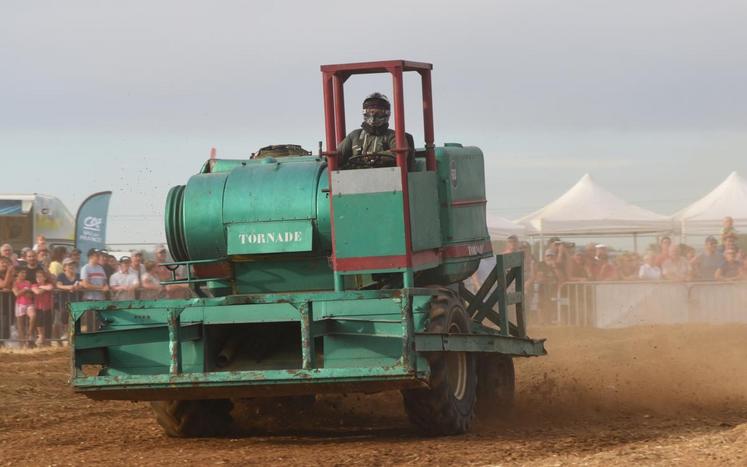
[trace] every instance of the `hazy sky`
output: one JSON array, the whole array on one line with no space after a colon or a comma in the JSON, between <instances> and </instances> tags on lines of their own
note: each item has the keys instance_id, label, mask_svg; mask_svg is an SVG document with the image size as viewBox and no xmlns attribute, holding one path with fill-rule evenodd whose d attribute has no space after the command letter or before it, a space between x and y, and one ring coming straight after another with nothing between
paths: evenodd
<instances>
[{"instance_id":1,"label":"hazy sky","mask_svg":"<svg viewBox=\"0 0 747 467\"><path fill-rule=\"evenodd\" d=\"M487 159L489 211L514 219L555 199L587 171L612 191L647 208L669 215L704 194L735 170L747 173L747 1L450 1L197 2L13 1L0 2L0 192L43 192L61 197L73 213L88 193L108 189L113 190L109 242L162 241L162 214L166 191L197 171L214 145L220 155L246 155L267 144L296 143L314 151L323 134L320 64L397 58L433 62L437 143L452 141L482 147ZM390 80L383 77L352 79L347 92L349 129L358 125L360 99L374 89L390 94ZM408 128L422 142L417 88L409 86Z\"/></svg>"}]
</instances>

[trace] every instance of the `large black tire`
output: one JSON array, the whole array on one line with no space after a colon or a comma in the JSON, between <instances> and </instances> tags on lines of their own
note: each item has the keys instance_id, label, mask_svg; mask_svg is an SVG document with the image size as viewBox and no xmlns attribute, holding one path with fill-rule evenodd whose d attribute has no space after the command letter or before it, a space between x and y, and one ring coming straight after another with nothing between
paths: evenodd
<instances>
[{"instance_id":1,"label":"large black tire","mask_svg":"<svg viewBox=\"0 0 747 467\"><path fill-rule=\"evenodd\" d=\"M435 436L460 434L468 431L474 418L477 382L476 359L473 354L465 352L435 352L427 355L431 371L429 387L403 391L404 404L409 420L427 435ZM429 322L425 331L432 333L469 333L469 319L466 315L462 302L449 292L433 298L430 305Z\"/></svg>"},{"instance_id":2,"label":"large black tire","mask_svg":"<svg viewBox=\"0 0 747 467\"><path fill-rule=\"evenodd\" d=\"M512 357L507 355L483 353L478 357L478 380L476 413L478 418L487 421L491 419L505 419L511 414L514 402L515 386L515 377L513 361Z\"/></svg>"},{"instance_id":3,"label":"large black tire","mask_svg":"<svg viewBox=\"0 0 747 467\"><path fill-rule=\"evenodd\" d=\"M231 412L233 405L231 400L178 400L150 402L157 420L168 436L185 438L190 437L216 437L226 435L230 429L232 422Z\"/></svg>"}]
</instances>

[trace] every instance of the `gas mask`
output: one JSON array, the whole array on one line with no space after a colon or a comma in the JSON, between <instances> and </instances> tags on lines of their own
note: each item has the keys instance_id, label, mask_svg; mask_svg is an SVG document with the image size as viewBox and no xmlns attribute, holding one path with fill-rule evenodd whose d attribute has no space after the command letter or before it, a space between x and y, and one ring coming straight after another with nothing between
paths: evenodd
<instances>
[{"instance_id":1,"label":"gas mask","mask_svg":"<svg viewBox=\"0 0 747 467\"><path fill-rule=\"evenodd\" d=\"M370 107L363 109L363 122L368 125L372 127L378 127L387 126L390 115L390 111L383 109Z\"/></svg>"}]
</instances>

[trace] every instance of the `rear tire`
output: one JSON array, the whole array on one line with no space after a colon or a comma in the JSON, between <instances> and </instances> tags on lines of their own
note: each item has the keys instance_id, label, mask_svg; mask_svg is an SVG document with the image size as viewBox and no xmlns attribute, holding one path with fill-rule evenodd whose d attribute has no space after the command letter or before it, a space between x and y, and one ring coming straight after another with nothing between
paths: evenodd
<instances>
[{"instance_id":1,"label":"rear tire","mask_svg":"<svg viewBox=\"0 0 747 467\"><path fill-rule=\"evenodd\" d=\"M429 388L422 388L402 391L405 407L409 420L425 433L432 436L461 434L469 430L474 416L477 382L476 359L473 354L465 352L435 352L427 354L431 372ZM430 305L429 321L425 332L434 333L469 333L469 319L460 300L449 293L434 297Z\"/></svg>"},{"instance_id":2,"label":"rear tire","mask_svg":"<svg viewBox=\"0 0 747 467\"><path fill-rule=\"evenodd\" d=\"M514 402L515 386L515 374L512 356L484 353L478 359L478 379L476 412L479 419L486 421L493 419L505 419L511 414Z\"/></svg>"},{"instance_id":3,"label":"rear tire","mask_svg":"<svg viewBox=\"0 0 747 467\"><path fill-rule=\"evenodd\" d=\"M227 434L232 424L231 412L233 405L230 400L179 400L150 402L158 423L162 426L167 435L173 437L218 437Z\"/></svg>"}]
</instances>

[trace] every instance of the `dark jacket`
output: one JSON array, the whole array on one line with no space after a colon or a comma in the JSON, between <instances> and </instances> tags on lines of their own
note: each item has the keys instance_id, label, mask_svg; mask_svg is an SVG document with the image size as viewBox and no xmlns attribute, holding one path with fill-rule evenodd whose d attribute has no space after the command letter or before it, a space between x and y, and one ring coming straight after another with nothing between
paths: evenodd
<instances>
[{"instance_id":1,"label":"dark jacket","mask_svg":"<svg viewBox=\"0 0 747 467\"><path fill-rule=\"evenodd\" d=\"M338 146L339 160L339 167L345 169L347 165L347 161L351 156L362 155L385 152L391 152L396 146L395 130L387 129L385 134L379 136L371 134L361 128L355 130L350 133L342 140ZM412 171L414 168L414 139L409 133L405 133L409 150L408 157L408 170Z\"/></svg>"}]
</instances>

